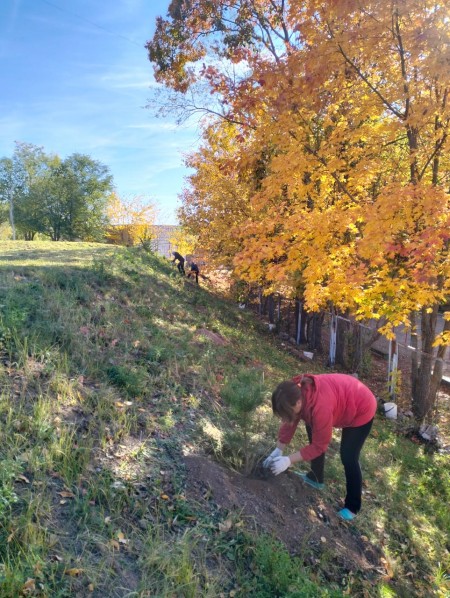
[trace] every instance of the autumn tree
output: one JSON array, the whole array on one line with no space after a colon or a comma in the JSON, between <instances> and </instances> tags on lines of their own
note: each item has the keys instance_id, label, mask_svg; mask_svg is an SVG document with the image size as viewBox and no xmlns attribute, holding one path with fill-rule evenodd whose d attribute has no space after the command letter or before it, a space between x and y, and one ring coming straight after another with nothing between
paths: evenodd
<instances>
[{"instance_id":1,"label":"autumn tree","mask_svg":"<svg viewBox=\"0 0 450 598\"><path fill-rule=\"evenodd\" d=\"M151 241L155 237L154 228L157 212L155 204L141 196L136 196L129 198L122 198L116 193L112 193L109 199L108 212L109 221L111 226L108 230L107 237L113 242L133 245L140 242L148 250L151 246Z\"/></svg>"},{"instance_id":2,"label":"autumn tree","mask_svg":"<svg viewBox=\"0 0 450 598\"><path fill-rule=\"evenodd\" d=\"M187 167L193 170L193 174L187 177L187 183L181 195L182 205L179 211L180 222L195 235L198 247L208 254L209 263L218 266L232 267L233 260L239 248L241 239L235 233L237 225L246 221L249 209L249 170L242 169L236 161L241 150L240 144L236 139L237 133L235 124L225 121L221 121L210 125L203 132L204 141L199 151L191 154L186 160Z\"/></svg>"},{"instance_id":3,"label":"autumn tree","mask_svg":"<svg viewBox=\"0 0 450 598\"><path fill-rule=\"evenodd\" d=\"M450 64L449 9L428 0L393 0L389 3L372 0L243 0L230 3L219 0L188 2L172 1L167 18L158 20L155 36L148 46L158 80L184 93L201 79L216 96L224 117L239 126L243 149L233 157L241 172L253 167L262 148L268 156L260 186L250 193L248 216L231 231L243 240L233 259L239 274L249 281L265 279L271 289L291 288L293 293L302 288L309 311L332 305L351 312L359 319L375 318L386 323L383 329L389 336L394 325L403 324L416 332L416 316L420 322L420 340L412 360L413 411L420 421L430 412L442 374L442 363L450 325L447 319L442 336L436 330L438 307L449 293L449 178L448 149ZM437 344L437 360L432 353Z\"/></svg>"},{"instance_id":4,"label":"autumn tree","mask_svg":"<svg viewBox=\"0 0 450 598\"><path fill-rule=\"evenodd\" d=\"M190 254L194 254L198 243L197 237L193 234L192 230L188 229L183 226L178 226L180 227L176 227L173 233L169 239L170 246L176 249L181 255L185 256Z\"/></svg>"}]
</instances>

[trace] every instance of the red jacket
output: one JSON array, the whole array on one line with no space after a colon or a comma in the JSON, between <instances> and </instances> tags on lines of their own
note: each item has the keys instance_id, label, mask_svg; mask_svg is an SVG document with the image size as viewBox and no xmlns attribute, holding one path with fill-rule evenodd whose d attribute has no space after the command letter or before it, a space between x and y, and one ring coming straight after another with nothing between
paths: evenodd
<instances>
[{"instance_id":1,"label":"red jacket","mask_svg":"<svg viewBox=\"0 0 450 598\"><path fill-rule=\"evenodd\" d=\"M289 444L301 419L312 428L312 443L298 451L304 460L310 461L319 456L326 451L331 440L333 428L359 427L369 422L375 415L377 404L375 396L363 383L353 376L342 374L330 374L306 375L314 380L314 384L302 386L303 407L293 423L282 423L279 430L278 441L284 444ZM292 379L295 383L300 384L302 376L297 376Z\"/></svg>"}]
</instances>

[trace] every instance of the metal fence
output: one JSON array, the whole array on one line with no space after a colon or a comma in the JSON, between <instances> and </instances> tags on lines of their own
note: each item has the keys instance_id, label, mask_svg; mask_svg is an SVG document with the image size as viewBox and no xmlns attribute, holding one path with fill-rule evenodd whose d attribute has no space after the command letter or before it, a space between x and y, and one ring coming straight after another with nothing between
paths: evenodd
<instances>
[{"instance_id":1,"label":"metal fence","mask_svg":"<svg viewBox=\"0 0 450 598\"><path fill-rule=\"evenodd\" d=\"M245 305L258 313L261 318L266 321L270 330L280 335L282 339L303 350L304 355L321 359L323 364L331 368L338 366L352 373L368 373L374 357L385 367L384 374L385 392L387 399L397 401L400 387L404 395L411 397L411 367L413 352L417 353L419 362L424 354L410 345L410 331L399 327L395 330L396 339L390 340L378 332L375 321L361 323L334 313L326 311L314 314L306 313L300 300L288 299L278 294L266 296L259 289L248 289ZM450 383L450 361L448 347L444 358L443 383ZM432 357L435 365L437 358L435 353Z\"/></svg>"}]
</instances>

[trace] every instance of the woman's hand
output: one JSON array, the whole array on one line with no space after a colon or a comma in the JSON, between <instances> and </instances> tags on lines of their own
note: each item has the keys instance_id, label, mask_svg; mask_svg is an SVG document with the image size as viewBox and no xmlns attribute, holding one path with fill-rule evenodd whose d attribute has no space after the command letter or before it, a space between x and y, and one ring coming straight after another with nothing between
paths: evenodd
<instances>
[{"instance_id":1,"label":"woman's hand","mask_svg":"<svg viewBox=\"0 0 450 598\"><path fill-rule=\"evenodd\" d=\"M270 470L274 475L278 475L283 472L289 468L291 464L291 459L287 456L280 456L273 459L270 465Z\"/></svg>"},{"instance_id":2,"label":"woman's hand","mask_svg":"<svg viewBox=\"0 0 450 598\"><path fill-rule=\"evenodd\" d=\"M282 451L281 449L277 447L270 454L263 462L263 466L264 468L268 468L271 464L274 459L281 456L282 455Z\"/></svg>"}]
</instances>

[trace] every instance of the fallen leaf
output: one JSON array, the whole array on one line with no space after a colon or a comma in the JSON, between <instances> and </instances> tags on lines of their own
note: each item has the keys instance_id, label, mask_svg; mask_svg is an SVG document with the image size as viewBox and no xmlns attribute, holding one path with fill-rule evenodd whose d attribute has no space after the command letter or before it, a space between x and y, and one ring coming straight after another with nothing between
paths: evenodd
<instances>
[{"instance_id":1,"label":"fallen leaf","mask_svg":"<svg viewBox=\"0 0 450 598\"><path fill-rule=\"evenodd\" d=\"M42 572L41 565L40 563L36 563L33 568L33 573L37 575L38 577Z\"/></svg>"},{"instance_id":2,"label":"fallen leaf","mask_svg":"<svg viewBox=\"0 0 450 598\"><path fill-rule=\"evenodd\" d=\"M75 496L72 492L68 491L63 491L56 493L58 494L62 497L65 498L75 498Z\"/></svg>"},{"instance_id":3,"label":"fallen leaf","mask_svg":"<svg viewBox=\"0 0 450 598\"><path fill-rule=\"evenodd\" d=\"M22 588L22 594L24 595L28 595L35 592L36 589L35 584L35 579L29 578L25 583Z\"/></svg>"},{"instance_id":4,"label":"fallen leaf","mask_svg":"<svg viewBox=\"0 0 450 598\"><path fill-rule=\"evenodd\" d=\"M84 570L80 568L73 568L65 570L65 574L73 577L76 576L80 575Z\"/></svg>"},{"instance_id":5,"label":"fallen leaf","mask_svg":"<svg viewBox=\"0 0 450 598\"><path fill-rule=\"evenodd\" d=\"M220 523L219 522L218 527L220 531L225 533L229 531L230 530L232 526L232 522L231 519L228 519L223 522L224 523Z\"/></svg>"},{"instance_id":6,"label":"fallen leaf","mask_svg":"<svg viewBox=\"0 0 450 598\"><path fill-rule=\"evenodd\" d=\"M24 475L20 474L16 479L16 481L22 481L28 484L30 483L30 480Z\"/></svg>"},{"instance_id":7,"label":"fallen leaf","mask_svg":"<svg viewBox=\"0 0 450 598\"><path fill-rule=\"evenodd\" d=\"M112 539L108 542L108 545L112 548L116 550L120 550L120 544L116 540Z\"/></svg>"}]
</instances>

